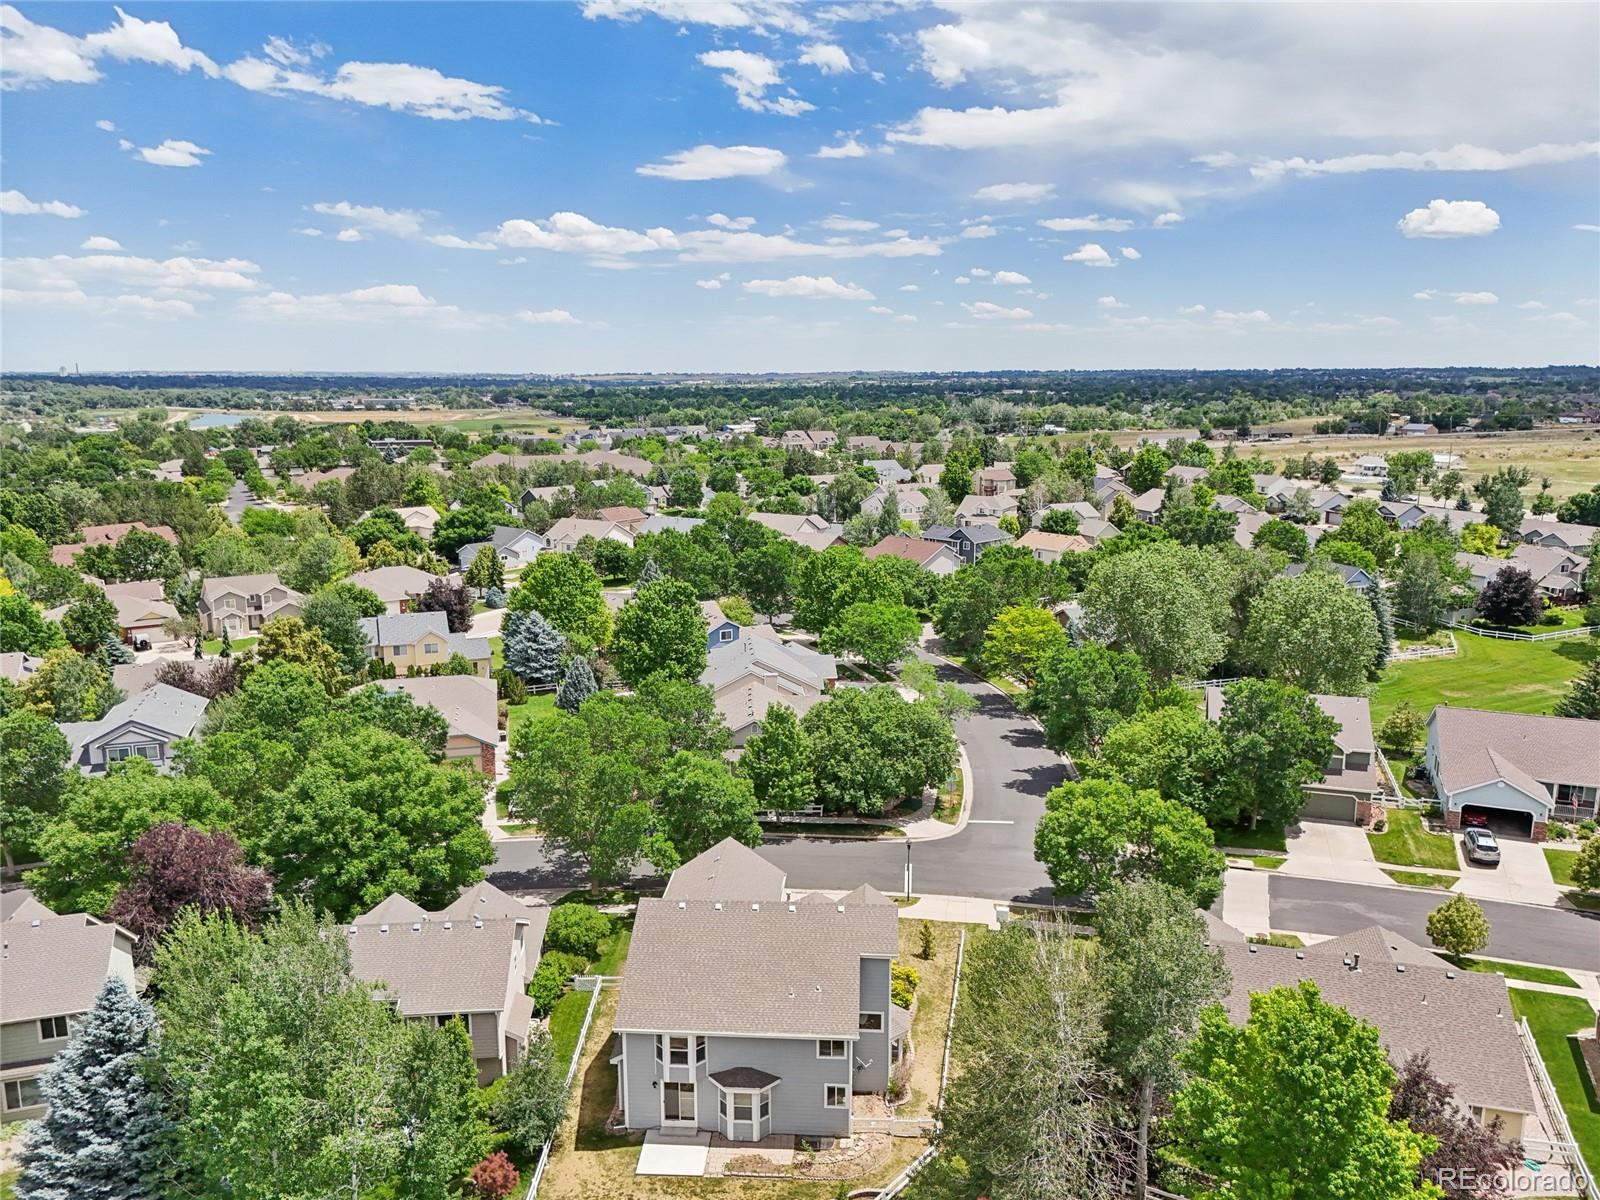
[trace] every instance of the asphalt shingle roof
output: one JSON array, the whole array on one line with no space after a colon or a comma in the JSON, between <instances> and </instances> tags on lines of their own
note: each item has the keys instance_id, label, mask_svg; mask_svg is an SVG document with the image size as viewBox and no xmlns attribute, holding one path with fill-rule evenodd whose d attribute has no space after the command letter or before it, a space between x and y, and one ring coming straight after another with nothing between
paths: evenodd
<instances>
[{"instance_id":1,"label":"asphalt shingle roof","mask_svg":"<svg viewBox=\"0 0 1600 1200\"><path fill-rule=\"evenodd\" d=\"M1590 720L1439 706L1430 715L1438 746L1439 783L1450 793L1502 778L1526 790L1532 782L1535 796L1548 799L1548 792L1534 781L1563 782L1600 787L1600 724Z\"/></svg>"},{"instance_id":2,"label":"asphalt shingle roof","mask_svg":"<svg viewBox=\"0 0 1600 1200\"><path fill-rule=\"evenodd\" d=\"M730 836L680 866L671 876L664 894L669 900L710 899L777 902L783 899L786 876L784 871Z\"/></svg>"},{"instance_id":3,"label":"asphalt shingle roof","mask_svg":"<svg viewBox=\"0 0 1600 1200\"><path fill-rule=\"evenodd\" d=\"M127 949L131 955L131 936L116 926L79 913L10 920L0 925L0 977L5 981L0 990L0 1024L31 1020L47 1016L70 1015L89 1011L111 971L112 951L119 933L128 940Z\"/></svg>"}]
</instances>

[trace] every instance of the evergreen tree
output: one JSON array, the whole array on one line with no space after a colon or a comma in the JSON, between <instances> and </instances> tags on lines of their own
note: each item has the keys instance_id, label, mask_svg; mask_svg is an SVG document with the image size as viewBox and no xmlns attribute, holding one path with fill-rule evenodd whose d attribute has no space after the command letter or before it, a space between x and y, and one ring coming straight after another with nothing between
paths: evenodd
<instances>
[{"instance_id":1,"label":"evergreen tree","mask_svg":"<svg viewBox=\"0 0 1600 1200\"><path fill-rule=\"evenodd\" d=\"M159 1195L158 1185L151 1179L157 1160L157 1146L168 1128L156 1095L150 1088L144 1071L156 1018L151 1008L135 996L121 977L108 979L95 1004L42 1081L41 1091L50 1111L28 1130L21 1154L21 1173L15 1185L19 1200L142 1200Z\"/></svg>"},{"instance_id":2,"label":"evergreen tree","mask_svg":"<svg viewBox=\"0 0 1600 1200\"><path fill-rule=\"evenodd\" d=\"M536 610L523 612L513 611L507 613L503 633L503 653L506 666L529 686L537 687L556 683L559 667L559 657L563 642L562 636Z\"/></svg>"},{"instance_id":3,"label":"evergreen tree","mask_svg":"<svg viewBox=\"0 0 1600 1200\"><path fill-rule=\"evenodd\" d=\"M1574 679L1569 691L1555 706L1554 711L1557 716L1600 720L1600 657L1590 661L1584 672Z\"/></svg>"},{"instance_id":4,"label":"evergreen tree","mask_svg":"<svg viewBox=\"0 0 1600 1200\"><path fill-rule=\"evenodd\" d=\"M487 545L481 547L463 577L467 585L481 591L491 588L504 588L505 581L504 566L493 546Z\"/></svg>"},{"instance_id":5,"label":"evergreen tree","mask_svg":"<svg viewBox=\"0 0 1600 1200\"><path fill-rule=\"evenodd\" d=\"M646 558L640 570L638 578L638 586L642 587L666 577L665 574L653 556Z\"/></svg>"},{"instance_id":6,"label":"evergreen tree","mask_svg":"<svg viewBox=\"0 0 1600 1200\"><path fill-rule=\"evenodd\" d=\"M1379 634L1380 646L1373 660L1371 673L1374 677L1382 671L1387 664L1395 639L1392 610L1387 594L1381 586L1367 588L1367 597L1372 607Z\"/></svg>"},{"instance_id":7,"label":"evergreen tree","mask_svg":"<svg viewBox=\"0 0 1600 1200\"><path fill-rule=\"evenodd\" d=\"M221 640L220 655L224 659L232 657L232 649L231 636L228 629L224 627Z\"/></svg>"},{"instance_id":8,"label":"evergreen tree","mask_svg":"<svg viewBox=\"0 0 1600 1200\"><path fill-rule=\"evenodd\" d=\"M574 655L567 664L562 674L555 701L558 708L569 713L577 713L583 702L597 691L598 687L588 660L581 655Z\"/></svg>"}]
</instances>

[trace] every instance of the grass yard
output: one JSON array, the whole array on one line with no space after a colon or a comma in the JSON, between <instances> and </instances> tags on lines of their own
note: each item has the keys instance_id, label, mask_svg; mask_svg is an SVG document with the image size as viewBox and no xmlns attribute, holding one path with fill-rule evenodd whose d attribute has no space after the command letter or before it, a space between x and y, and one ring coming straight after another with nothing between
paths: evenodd
<instances>
[{"instance_id":1,"label":"grass yard","mask_svg":"<svg viewBox=\"0 0 1600 1200\"><path fill-rule=\"evenodd\" d=\"M546 692L530 696L528 700L521 704L508 707L508 722L507 726L508 742L514 735L519 726L528 721L549 715L555 710L555 692Z\"/></svg>"},{"instance_id":2,"label":"grass yard","mask_svg":"<svg viewBox=\"0 0 1600 1200\"><path fill-rule=\"evenodd\" d=\"M1584 625L1582 607L1558 607L1548 610L1547 615L1553 615L1559 619L1549 623L1538 623L1512 626L1494 625L1481 620L1472 622L1475 626L1495 631L1524 633L1530 635L1578 628Z\"/></svg>"},{"instance_id":3,"label":"grass yard","mask_svg":"<svg viewBox=\"0 0 1600 1200\"><path fill-rule=\"evenodd\" d=\"M1536 1043L1583 1156L1588 1163L1600 1162L1600 1105L1578 1050L1569 1038L1569 1034L1594 1028L1595 1011L1585 999L1512 987L1510 993L1515 1015L1528 1021Z\"/></svg>"},{"instance_id":4,"label":"grass yard","mask_svg":"<svg viewBox=\"0 0 1600 1200\"><path fill-rule=\"evenodd\" d=\"M965 782L963 773L959 766L950 778L940 787L933 814L935 819L948 824L958 823L963 803Z\"/></svg>"},{"instance_id":5,"label":"grass yard","mask_svg":"<svg viewBox=\"0 0 1600 1200\"><path fill-rule=\"evenodd\" d=\"M1460 877L1428 873L1400 870L1384 869L1383 873L1395 882L1406 886L1448 890L1458 881Z\"/></svg>"},{"instance_id":6,"label":"grass yard","mask_svg":"<svg viewBox=\"0 0 1600 1200\"><path fill-rule=\"evenodd\" d=\"M1567 850L1546 848L1543 852L1555 883L1567 887L1573 887L1572 869L1580 852Z\"/></svg>"},{"instance_id":7,"label":"grass yard","mask_svg":"<svg viewBox=\"0 0 1600 1200\"><path fill-rule=\"evenodd\" d=\"M958 947L963 926L955 923L928 921L934 937L934 955L929 961L919 957L921 920L902 919L900 923L900 961L914 967L920 975L912 1026L912 1042L914 1053L907 1100L899 1106L898 1113L905 1116L931 1115L936 1104ZM969 940L980 926L967 927Z\"/></svg>"},{"instance_id":8,"label":"grass yard","mask_svg":"<svg viewBox=\"0 0 1600 1200\"><path fill-rule=\"evenodd\" d=\"M1244 856L1244 861L1251 863L1256 869L1267 870L1276 870L1280 868L1288 861L1286 857L1271 855L1250 855Z\"/></svg>"},{"instance_id":9,"label":"grass yard","mask_svg":"<svg viewBox=\"0 0 1600 1200\"><path fill-rule=\"evenodd\" d=\"M503 645L503 637L499 635L492 635L487 639L491 647L492 654L491 665L491 670L497 672L504 666Z\"/></svg>"},{"instance_id":10,"label":"grass yard","mask_svg":"<svg viewBox=\"0 0 1600 1200\"><path fill-rule=\"evenodd\" d=\"M254 645L259 639L255 636L233 639L230 648L231 653L238 654ZM206 639L202 642L203 651L206 655L214 657L220 654L222 647L222 642L220 638Z\"/></svg>"},{"instance_id":11,"label":"grass yard","mask_svg":"<svg viewBox=\"0 0 1600 1200\"><path fill-rule=\"evenodd\" d=\"M567 1061L573 1052L590 998L590 993L571 991L557 1001L549 1016L549 1028L559 1061ZM632 923L629 919L617 922L612 933L601 943L599 958L591 965L590 973L604 975L621 975L631 938Z\"/></svg>"},{"instance_id":12,"label":"grass yard","mask_svg":"<svg viewBox=\"0 0 1600 1200\"><path fill-rule=\"evenodd\" d=\"M1468 971L1480 973L1498 973L1510 980L1576 988L1580 985L1567 973L1557 968L1528 965L1468 957L1461 960L1459 965Z\"/></svg>"},{"instance_id":13,"label":"grass yard","mask_svg":"<svg viewBox=\"0 0 1600 1200\"><path fill-rule=\"evenodd\" d=\"M1401 866L1433 869L1458 870L1459 864L1453 836L1430 833L1424 828L1420 813L1410 809L1388 809L1385 814L1387 826L1383 833L1368 833L1367 837L1377 862Z\"/></svg>"},{"instance_id":14,"label":"grass yard","mask_svg":"<svg viewBox=\"0 0 1600 1200\"><path fill-rule=\"evenodd\" d=\"M1284 830L1280 828L1260 827L1253 829L1237 826L1218 826L1212 828L1216 846L1233 849L1286 852L1286 842Z\"/></svg>"},{"instance_id":15,"label":"grass yard","mask_svg":"<svg viewBox=\"0 0 1600 1200\"><path fill-rule=\"evenodd\" d=\"M1469 633L1457 633L1457 655L1391 664L1385 669L1371 703L1373 726L1380 726L1397 704L1407 700L1424 716L1439 704L1528 713L1547 713L1587 663L1600 654L1600 642L1583 636L1533 643L1479 637Z\"/></svg>"},{"instance_id":16,"label":"grass yard","mask_svg":"<svg viewBox=\"0 0 1600 1200\"><path fill-rule=\"evenodd\" d=\"M1252 936L1245 939L1250 943L1284 948L1303 949L1305 944L1301 938L1293 934L1272 932L1264 936Z\"/></svg>"}]
</instances>

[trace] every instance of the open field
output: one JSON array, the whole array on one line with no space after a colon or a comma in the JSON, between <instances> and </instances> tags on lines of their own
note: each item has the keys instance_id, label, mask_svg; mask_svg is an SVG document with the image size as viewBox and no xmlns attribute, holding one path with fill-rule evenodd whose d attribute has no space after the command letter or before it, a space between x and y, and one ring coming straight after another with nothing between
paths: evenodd
<instances>
[{"instance_id":1,"label":"open field","mask_svg":"<svg viewBox=\"0 0 1600 1200\"><path fill-rule=\"evenodd\" d=\"M476 433L498 428L506 432L527 436L550 436L549 429L554 425L562 436L570 430L587 427L588 422L569 417L532 413L525 410L477 409L423 409L403 411L334 410L307 411L188 408L172 406L167 409L170 419L185 419L223 412L268 420L285 415L309 424L354 424L365 420L382 421L388 420L403 421L422 426L450 427L463 432ZM132 415L137 410L97 410L95 415Z\"/></svg>"},{"instance_id":2,"label":"open field","mask_svg":"<svg viewBox=\"0 0 1600 1200\"><path fill-rule=\"evenodd\" d=\"M1439 703L1514 712L1547 713L1565 692L1572 679L1600 652L1600 642L1585 635L1534 643L1485 638L1457 632L1458 655L1392 664L1384 670L1371 704L1374 727L1380 725L1399 702L1408 701L1424 716Z\"/></svg>"}]
</instances>

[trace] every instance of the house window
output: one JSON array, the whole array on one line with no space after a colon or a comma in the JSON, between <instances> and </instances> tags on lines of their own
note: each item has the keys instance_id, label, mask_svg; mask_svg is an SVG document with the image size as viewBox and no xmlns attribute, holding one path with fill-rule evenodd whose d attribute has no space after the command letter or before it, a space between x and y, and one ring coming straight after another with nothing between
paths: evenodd
<instances>
[{"instance_id":1,"label":"house window","mask_svg":"<svg viewBox=\"0 0 1600 1200\"><path fill-rule=\"evenodd\" d=\"M734 638L734 632L725 628L719 631L719 641L724 642L731 642Z\"/></svg>"},{"instance_id":2,"label":"house window","mask_svg":"<svg viewBox=\"0 0 1600 1200\"><path fill-rule=\"evenodd\" d=\"M843 1059L846 1055L846 1042L841 1039L832 1039L830 1040L819 1040L817 1044L817 1058L822 1059Z\"/></svg>"},{"instance_id":3,"label":"house window","mask_svg":"<svg viewBox=\"0 0 1600 1200\"><path fill-rule=\"evenodd\" d=\"M133 757L141 757L151 761L160 762L162 757L162 747L157 743L141 743L130 745L115 745L107 748L107 759L117 763Z\"/></svg>"},{"instance_id":4,"label":"house window","mask_svg":"<svg viewBox=\"0 0 1600 1200\"><path fill-rule=\"evenodd\" d=\"M884 1018L882 1012L861 1012L858 1017L858 1030L880 1032L884 1027Z\"/></svg>"},{"instance_id":5,"label":"house window","mask_svg":"<svg viewBox=\"0 0 1600 1200\"><path fill-rule=\"evenodd\" d=\"M733 1114L733 1120L747 1122L753 1120L754 1108L754 1098L752 1093L746 1092L734 1093Z\"/></svg>"},{"instance_id":6,"label":"house window","mask_svg":"<svg viewBox=\"0 0 1600 1200\"><path fill-rule=\"evenodd\" d=\"M70 1033L67 1018L63 1016L52 1016L39 1020L40 1039L45 1041L66 1039Z\"/></svg>"},{"instance_id":7,"label":"house window","mask_svg":"<svg viewBox=\"0 0 1600 1200\"><path fill-rule=\"evenodd\" d=\"M469 1027L469 1019L466 1015L458 1014L438 1014L434 1019L437 1026L442 1028L454 1021L459 1020L464 1028Z\"/></svg>"},{"instance_id":8,"label":"house window","mask_svg":"<svg viewBox=\"0 0 1600 1200\"><path fill-rule=\"evenodd\" d=\"M663 1039L661 1035L657 1035L654 1040L654 1056L657 1064L662 1063L663 1053Z\"/></svg>"},{"instance_id":9,"label":"house window","mask_svg":"<svg viewBox=\"0 0 1600 1200\"><path fill-rule=\"evenodd\" d=\"M673 1036L668 1038L668 1066L689 1066L690 1039L686 1036Z\"/></svg>"},{"instance_id":10,"label":"house window","mask_svg":"<svg viewBox=\"0 0 1600 1200\"><path fill-rule=\"evenodd\" d=\"M770 1093L763 1091L760 1096L760 1102L759 1111L761 1120L765 1121L770 1119Z\"/></svg>"},{"instance_id":11,"label":"house window","mask_svg":"<svg viewBox=\"0 0 1600 1200\"><path fill-rule=\"evenodd\" d=\"M429 642L424 644L423 649L425 654L432 655L439 653L440 648L438 643Z\"/></svg>"},{"instance_id":12,"label":"house window","mask_svg":"<svg viewBox=\"0 0 1600 1200\"><path fill-rule=\"evenodd\" d=\"M828 1108L846 1108L848 1103L848 1093L846 1085L838 1084L826 1084L824 1106Z\"/></svg>"},{"instance_id":13,"label":"house window","mask_svg":"<svg viewBox=\"0 0 1600 1200\"><path fill-rule=\"evenodd\" d=\"M5 1109L12 1110L33 1107L43 1103L37 1078L6 1081L4 1086Z\"/></svg>"},{"instance_id":14,"label":"house window","mask_svg":"<svg viewBox=\"0 0 1600 1200\"><path fill-rule=\"evenodd\" d=\"M392 645L390 648L391 654L397 656L403 655L406 651L406 647L402 645Z\"/></svg>"},{"instance_id":15,"label":"house window","mask_svg":"<svg viewBox=\"0 0 1600 1200\"><path fill-rule=\"evenodd\" d=\"M726 1120L728 1115L727 1098L727 1094L719 1090L718 1097L718 1102L719 1116Z\"/></svg>"},{"instance_id":16,"label":"house window","mask_svg":"<svg viewBox=\"0 0 1600 1200\"><path fill-rule=\"evenodd\" d=\"M696 1049L695 1060L697 1064L705 1064L707 1057L707 1038L698 1035L695 1040L695 1047Z\"/></svg>"}]
</instances>

